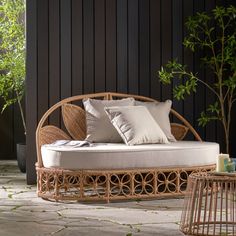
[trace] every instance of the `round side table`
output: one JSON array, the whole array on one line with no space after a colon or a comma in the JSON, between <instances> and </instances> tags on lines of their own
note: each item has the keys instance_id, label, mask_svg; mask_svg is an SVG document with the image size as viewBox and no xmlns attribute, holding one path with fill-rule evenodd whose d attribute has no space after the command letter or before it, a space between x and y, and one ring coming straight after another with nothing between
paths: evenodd
<instances>
[{"instance_id":1,"label":"round side table","mask_svg":"<svg viewBox=\"0 0 236 236\"><path fill-rule=\"evenodd\" d=\"M190 235L223 236L236 235L236 175L225 175L219 176L212 173L195 173L190 175L188 180L188 184L186 192L180 226L180 230L185 234Z\"/></svg>"}]
</instances>

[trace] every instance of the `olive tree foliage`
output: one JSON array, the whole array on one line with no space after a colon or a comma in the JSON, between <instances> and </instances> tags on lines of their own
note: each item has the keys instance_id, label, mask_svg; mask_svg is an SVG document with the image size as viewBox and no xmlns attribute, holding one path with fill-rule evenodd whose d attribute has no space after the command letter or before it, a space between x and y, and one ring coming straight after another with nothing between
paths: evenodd
<instances>
[{"instance_id":1,"label":"olive tree foliage","mask_svg":"<svg viewBox=\"0 0 236 236\"><path fill-rule=\"evenodd\" d=\"M172 80L180 80L179 84L173 88L174 97L179 100L185 98L185 96L197 91L197 87L200 83L207 88L207 89L215 95L216 101L212 104L207 104L208 108L204 111L202 111L198 120L200 126L204 126L209 122L213 120L217 120L221 122L223 126L225 137L225 144L227 153L229 153L229 135L230 131L232 107L236 101L236 10L235 6L223 7L218 6L209 13L202 12L188 18L186 22L187 31L187 35L184 40L184 46L194 52L198 50L203 50L205 56L201 58L203 66L209 68L213 71L214 81L213 83L209 83L198 76L198 74L188 70L187 65L180 64L177 60L169 61L158 73L160 81L165 84L171 84Z\"/></svg>"},{"instance_id":2,"label":"olive tree foliage","mask_svg":"<svg viewBox=\"0 0 236 236\"><path fill-rule=\"evenodd\" d=\"M20 110L24 129L26 133L25 119L23 111L22 103L22 99L25 93L25 27L25 21L24 17L25 13L25 0L0 0L0 96L4 103L2 108L2 112L9 106L15 103L18 103Z\"/></svg>"}]
</instances>

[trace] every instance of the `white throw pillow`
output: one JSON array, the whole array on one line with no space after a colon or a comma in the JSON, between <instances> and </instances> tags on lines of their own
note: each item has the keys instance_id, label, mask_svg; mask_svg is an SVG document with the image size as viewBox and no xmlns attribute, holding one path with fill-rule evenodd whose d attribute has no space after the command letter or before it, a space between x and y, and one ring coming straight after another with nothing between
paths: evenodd
<instances>
[{"instance_id":1,"label":"white throw pillow","mask_svg":"<svg viewBox=\"0 0 236 236\"><path fill-rule=\"evenodd\" d=\"M150 143L168 143L168 140L164 133L149 112L146 107L142 106L125 106L123 107L106 107L105 110L112 123L119 133L123 140L127 145L132 145Z\"/></svg>"},{"instance_id":2,"label":"white throw pillow","mask_svg":"<svg viewBox=\"0 0 236 236\"><path fill-rule=\"evenodd\" d=\"M151 114L156 122L158 123L161 129L162 129L169 141L174 142L176 142L176 140L174 136L173 136L171 132L171 128L169 116L170 110L171 110L172 102L171 100L167 100L164 102L145 102L135 101L135 105L140 106L145 106Z\"/></svg>"},{"instance_id":3,"label":"white throw pillow","mask_svg":"<svg viewBox=\"0 0 236 236\"><path fill-rule=\"evenodd\" d=\"M130 106L134 105L135 101L133 98L125 98L127 99L115 100L105 100L89 99L85 99L84 98L83 103L86 113L87 135L85 140L91 142L122 142L122 140L120 136L116 130L111 123L104 110L104 107L119 106Z\"/></svg>"}]
</instances>

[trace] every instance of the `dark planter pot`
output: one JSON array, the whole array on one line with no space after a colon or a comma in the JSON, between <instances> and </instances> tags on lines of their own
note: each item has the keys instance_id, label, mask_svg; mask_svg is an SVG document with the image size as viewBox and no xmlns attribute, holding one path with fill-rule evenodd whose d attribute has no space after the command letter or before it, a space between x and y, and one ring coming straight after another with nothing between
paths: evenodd
<instances>
[{"instance_id":1,"label":"dark planter pot","mask_svg":"<svg viewBox=\"0 0 236 236\"><path fill-rule=\"evenodd\" d=\"M20 170L22 173L26 173L26 144L20 143L18 143L17 146L16 151L17 149L17 158L18 166Z\"/></svg>"}]
</instances>

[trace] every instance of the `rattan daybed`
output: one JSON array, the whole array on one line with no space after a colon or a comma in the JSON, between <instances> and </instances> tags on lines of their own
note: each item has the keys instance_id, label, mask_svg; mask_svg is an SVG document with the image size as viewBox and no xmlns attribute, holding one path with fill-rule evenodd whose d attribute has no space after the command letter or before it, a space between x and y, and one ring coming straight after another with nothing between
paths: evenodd
<instances>
[{"instance_id":1,"label":"rattan daybed","mask_svg":"<svg viewBox=\"0 0 236 236\"><path fill-rule=\"evenodd\" d=\"M196 140L191 142L181 141L174 144L154 144L141 146L127 146L124 144L96 144L92 147L82 147L71 151L70 156L67 150L58 150L47 145L59 140L77 139L82 140L86 137L86 128L85 111L78 105L82 99L87 98L105 99L108 100L132 97L136 100L151 102L156 100L151 98L135 95L105 92L107 93L100 93L76 96L65 99L52 106L43 116L38 125L36 132L37 158L36 168L37 174L37 191L39 196L45 199L56 200L76 200L80 201L91 200L103 200L107 201L121 199L134 199L163 197L183 195L187 184L187 177L193 172L211 171L215 168L214 159L219 151L219 144L203 142L193 127L178 113L172 109L171 113L179 120L181 124L171 123L171 131L177 140L182 140L188 131L192 133ZM57 109L60 109L66 130L65 131L53 125L47 125L49 116ZM173 153L179 153L177 157L173 159ZM112 158L113 164L109 164ZM137 152L133 156L132 152ZM196 153L200 157L196 158ZM114 161L118 162L114 166ZM167 154L172 151L171 155ZM108 148L112 146L111 150Z\"/></svg>"}]
</instances>

